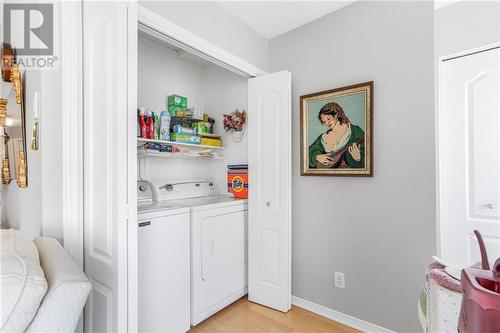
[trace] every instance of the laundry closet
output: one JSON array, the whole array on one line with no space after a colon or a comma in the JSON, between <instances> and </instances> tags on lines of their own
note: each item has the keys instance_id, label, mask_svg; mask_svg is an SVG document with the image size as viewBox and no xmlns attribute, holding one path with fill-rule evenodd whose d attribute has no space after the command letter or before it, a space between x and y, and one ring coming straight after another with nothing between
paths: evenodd
<instances>
[{"instance_id":1,"label":"laundry closet","mask_svg":"<svg viewBox=\"0 0 500 333\"><path fill-rule=\"evenodd\" d=\"M285 71L270 74L134 2L90 2L83 5L83 68L84 178L84 254L85 272L94 284L84 318L87 330L185 332L248 293L248 300L285 312L291 307L291 74ZM236 110L245 111L247 122L241 137L235 137L224 129L223 116ZM154 118L158 125L170 116L169 133L144 134L144 125ZM235 191L248 190L248 198L234 198L228 187Z\"/></svg>"},{"instance_id":2,"label":"laundry closet","mask_svg":"<svg viewBox=\"0 0 500 333\"><path fill-rule=\"evenodd\" d=\"M175 95L186 96L188 109L193 107L201 109L203 113L215 121L213 129L213 133L221 136L221 148L204 149L203 145L175 145L175 141L171 141L171 146L181 149L178 153L164 154L158 154L155 159L155 153L143 154L139 148L139 162L138 169L139 177L147 179L170 178L213 179L220 190L227 192L226 166L233 164L248 164L248 135L245 127L241 141L234 142L230 133L226 133L223 126L223 114L229 114L236 109L247 111L248 79L168 43L143 32L138 33L138 81L137 103L139 108L150 108L158 115L163 111L168 111L168 96ZM217 153L215 157L196 156L197 152L211 152ZM185 119L189 117L178 117L170 113L170 118ZM202 122L203 120L190 119L191 123ZM160 156L171 155L167 157Z\"/></svg>"},{"instance_id":3,"label":"laundry closet","mask_svg":"<svg viewBox=\"0 0 500 333\"><path fill-rule=\"evenodd\" d=\"M223 115L237 111L246 115L248 87L248 79L175 45L146 27L140 25L138 36L137 86L138 120L138 219L139 331L143 332L163 330L175 332L185 331L246 294L248 290L247 228L248 216L247 197L237 194L247 190L246 176L248 160L248 142L245 129L240 137L235 138L223 128ZM144 133L144 121L140 117L152 117L155 133ZM227 173L240 175L237 182L228 181ZM160 115L168 120L165 127L160 124ZM235 189L236 198L227 188Z\"/></svg>"}]
</instances>

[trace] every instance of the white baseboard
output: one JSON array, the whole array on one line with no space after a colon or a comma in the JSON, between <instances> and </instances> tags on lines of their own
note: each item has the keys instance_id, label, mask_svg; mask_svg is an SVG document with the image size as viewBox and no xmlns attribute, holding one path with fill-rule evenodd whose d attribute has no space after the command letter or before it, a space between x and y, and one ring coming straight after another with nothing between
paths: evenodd
<instances>
[{"instance_id":1,"label":"white baseboard","mask_svg":"<svg viewBox=\"0 0 500 333\"><path fill-rule=\"evenodd\" d=\"M385 328L379 326L354 317L329 308L323 306L292 295L292 304L296 306L307 310L355 329L359 330L363 332L372 333L395 333L395 332Z\"/></svg>"}]
</instances>

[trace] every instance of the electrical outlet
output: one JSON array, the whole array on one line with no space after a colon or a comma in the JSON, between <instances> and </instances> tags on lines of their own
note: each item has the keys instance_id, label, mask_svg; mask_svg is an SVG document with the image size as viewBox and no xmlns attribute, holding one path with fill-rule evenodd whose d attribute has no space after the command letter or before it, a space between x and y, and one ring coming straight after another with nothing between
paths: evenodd
<instances>
[{"instance_id":1,"label":"electrical outlet","mask_svg":"<svg viewBox=\"0 0 500 333\"><path fill-rule=\"evenodd\" d=\"M335 287L341 289L345 289L345 274L342 272L335 272L335 279L334 284L335 282Z\"/></svg>"}]
</instances>

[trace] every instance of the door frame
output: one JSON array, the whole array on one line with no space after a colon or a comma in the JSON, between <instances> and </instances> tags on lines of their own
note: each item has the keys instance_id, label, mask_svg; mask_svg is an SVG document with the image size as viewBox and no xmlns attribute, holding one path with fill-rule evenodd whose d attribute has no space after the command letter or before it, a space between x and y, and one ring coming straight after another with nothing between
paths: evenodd
<instances>
[{"instance_id":1,"label":"door frame","mask_svg":"<svg viewBox=\"0 0 500 333\"><path fill-rule=\"evenodd\" d=\"M75 262L83 269L84 258L83 219L83 80L82 45L83 41L82 28L82 7L80 2L60 2L60 12L61 32L61 54L62 105L61 109L62 121L62 188L63 245Z\"/></svg>"},{"instance_id":2,"label":"door frame","mask_svg":"<svg viewBox=\"0 0 500 333\"><path fill-rule=\"evenodd\" d=\"M442 209L441 190L442 186L441 181L441 174L442 164L440 152L442 149L442 133L440 130L442 126L441 114L440 110L444 107L444 101L441 99L443 67L444 62L482 52L486 52L500 47L500 42L493 43L457 52L444 56L439 57L437 65L438 70L437 79L435 103L435 163L436 191L436 245L437 255L441 257L442 255L442 247L443 223L441 213Z\"/></svg>"},{"instance_id":3,"label":"door frame","mask_svg":"<svg viewBox=\"0 0 500 333\"><path fill-rule=\"evenodd\" d=\"M63 122L62 138L63 142L63 200L62 204L63 214L63 242L65 248L83 270L83 250L84 246L83 231L84 227L83 212L83 98L82 45L83 41L82 28L82 2L77 2L62 2L61 7L61 21L65 28L61 30L61 41L61 58L64 59L61 69L62 77L62 110L73 110L73 112L62 112ZM129 163L127 191L128 203L128 235L127 248L122 250L127 253L128 266L128 331L136 332L138 328L137 287L137 243L136 179L137 175L136 164L137 158L135 124L136 115L137 31L139 27L132 22L144 25L165 36L172 42L183 44L202 57L208 57L223 67L249 77L254 77L267 74L267 72L204 39L133 1L129 1L128 10L129 33L127 62L129 67L127 106L129 122L128 132L128 159Z\"/></svg>"}]
</instances>

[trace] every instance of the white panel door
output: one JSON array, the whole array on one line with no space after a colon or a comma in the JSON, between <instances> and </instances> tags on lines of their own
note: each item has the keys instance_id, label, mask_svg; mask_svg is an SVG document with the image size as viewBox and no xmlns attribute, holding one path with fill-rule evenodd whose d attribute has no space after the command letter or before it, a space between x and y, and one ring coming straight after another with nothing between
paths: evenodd
<instances>
[{"instance_id":1,"label":"white panel door","mask_svg":"<svg viewBox=\"0 0 500 333\"><path fill-rule=\"evenodd\" d=\"M482 233L491 262L500 256L500 48L443 61L441 65L440 82L439 143L440 207L441 229L441 256L450 262L460 265L469 265L480 260L479 248L472 230L477 229Z\"/></svg>"},{"instance_id":2,"label":"white panel door","mask_svg":"<svg viewBox=\"0 0 500 333\"><path fill-rule=\"evenodd\" d=\"M285 71L249 79L248 106L249 110L248 135L249 143L248 152L250 185L249 190L249 224L248 228L249 246L249 300L285 312L290 309L291 299L291 74Z\"/></svg>"},{"instance_id":3,"label":"white panel door","mask_svg":"<svg viewBox=\"0 0 500 333\"><path fill-rule=\"evenodd\" d=\"M84 269L93 286L86 309L84 329L87 332L127 332L127 127L127 2L99 2L83 1L83 43L84 149Z\"/></svg>"}]
</instances>

